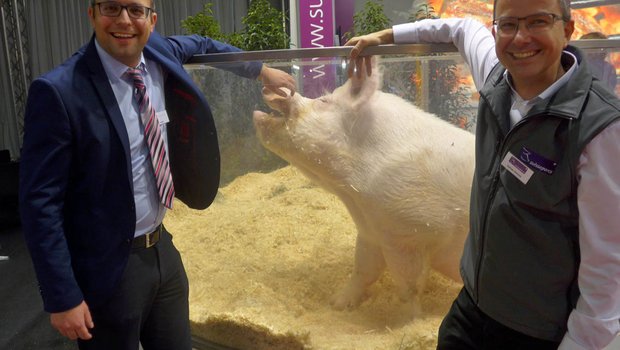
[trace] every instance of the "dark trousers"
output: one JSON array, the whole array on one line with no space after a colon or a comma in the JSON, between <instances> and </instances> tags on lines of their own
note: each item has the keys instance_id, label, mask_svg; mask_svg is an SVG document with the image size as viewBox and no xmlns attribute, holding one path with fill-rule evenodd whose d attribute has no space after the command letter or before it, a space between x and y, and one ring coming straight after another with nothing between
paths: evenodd
<instances>
[{"instance_id":1,"label":"dark trousers","mask_svg":"<svg viewBox=\"0 0 620 350\"><path fill-rule=\"evenodd\" d=\"M558 349L559 343L536 338L520 333L497 322L486 315L477 307L464 287L452 305L448 313L442 322L439 329L437 350L444 350L513 350L535 350Z\"/></svg>"},{"instance_id":2,"label":"dark trousers","mask_svg":"<svg viewBox=\"0 0 620 350\"><path fill-rule=\"evenodd\" d=\"M89 310L93 318L94 327L91 331L93 338L87 341L78 340L79 350L137 350L140 342L144 350L188 350L192 348L189 322L188 281L179 253L172 243L172 236L164 229L159 242L154 247L134 249L130 255L127 267L116 291L112 298L104 306Z\"/></svg>"}]
</instances>

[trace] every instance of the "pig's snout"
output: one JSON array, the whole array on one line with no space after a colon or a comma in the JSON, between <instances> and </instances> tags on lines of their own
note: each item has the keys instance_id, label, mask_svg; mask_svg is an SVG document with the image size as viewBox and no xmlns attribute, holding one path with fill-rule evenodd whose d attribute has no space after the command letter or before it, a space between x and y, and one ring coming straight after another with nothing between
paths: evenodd
<instances>
[{"instance_id":1,"label":"pig's snout","mask_svg":"<svg viewBox=\"0 0 620 350\"><path fill-rule=\"evenodd\" d=\"M290 90L284 88L280 88L288 93L286 97L281 96L277 94L271 90L266 88L262 89L263 98L266 103L269 107L286 115L290 112L290 106L293 98L290 95Z\"/></svg>"}]
</instances>

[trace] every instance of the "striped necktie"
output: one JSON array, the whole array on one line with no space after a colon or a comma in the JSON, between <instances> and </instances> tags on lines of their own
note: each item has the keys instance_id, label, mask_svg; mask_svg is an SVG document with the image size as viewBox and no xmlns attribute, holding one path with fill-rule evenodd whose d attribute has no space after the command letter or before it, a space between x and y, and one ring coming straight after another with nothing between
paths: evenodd
<instances>
[{"instance_id":1,"label":"striped necktie","mask_svg":"<svg viewBox=\"0 0 620 350\"><path fill-rule=\"evenodd\" d=\"M138 68L133 69L129 68L125 74L128 79L133 82L134 88L134 97L138 104L140 117L144 131L144 136L148 146L160 199L164 206L171 209L175 192L174 191L173 181L170 169L168 157L161 132L158 120L147 93L142 74L142 70Z\"/></svg>"}]
</instances>

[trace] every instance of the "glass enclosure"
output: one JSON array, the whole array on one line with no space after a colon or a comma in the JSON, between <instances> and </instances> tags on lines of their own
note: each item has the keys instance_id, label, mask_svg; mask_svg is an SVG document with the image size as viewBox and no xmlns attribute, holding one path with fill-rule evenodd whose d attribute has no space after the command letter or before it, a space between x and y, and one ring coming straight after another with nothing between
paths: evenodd
<instances>
[{"instance_id":1,"label":"glass enclosure","mask_svg":"<svg viewBox=\"0 0 620 350\"><path fill-rule=\"evenodd\" d=\"M165 225L175 237L175 243L181 252L190 280L190 314L196 349L435 349L438 325L462 285L435 271L430 272L418 303L402 302L398 292L397 283L389 271L382 273L353 307L338 307L338 294L344 287L353 272L358 229L364 230L364 222L354 222L341 196L335 195L309 176L312 172L302 167L295 167L267 149L259 139L253 120L254 111L271 112L261 93L261 83L236 76L224 69L235 62L260 60L272 67L290 72L297 80L299 96L316 99L325 104L342 103L342 94L331 92L347 82L345 60L350 48L325 48L198 56L186 68L205 93L215 118L221 151L222 177L219 193L211 207L203 211L191 210L179 201L167 215ZM452 45L405 45L370 48L368 53L381 56L379 64L382 72L381 91L396 95L470 133L474 130L478 97L467 67ZM590 40L573 42L588 52L602 54L620 73L620 45L614 40ZM347 118L330 109L302 103L294 108L282 108L284 113L324 113L316 120L331 124L334 118ZM294 145L298 152L320 152L314 144ZM322 128L319 124L317 131L339 133L339 128ZM472 149L457 149L458 157L468 156ZM360 113L369 113L371 107L361 106ZM396 99L397 109L409 108ZM365 189L354 189L363 197ZM431 140L442 135L425 135ZM340 172L336 165L330 175ZM275 97L271 104L281 106ZM368 177L375 170L367 169ZM466 206L455 211L467 211Z\"/></svg>"}]
</instances>

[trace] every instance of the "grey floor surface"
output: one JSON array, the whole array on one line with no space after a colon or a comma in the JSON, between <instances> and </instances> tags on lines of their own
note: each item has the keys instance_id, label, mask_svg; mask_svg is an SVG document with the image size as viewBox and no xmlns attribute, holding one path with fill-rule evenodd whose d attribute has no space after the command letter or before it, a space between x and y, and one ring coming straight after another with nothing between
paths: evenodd
<instances>
[{"instance_id":1,"label":"grey floor surface","mask_svg":"<svg viewBox=\"0 0 620 350\"><path fill-rule=\"evenodd\" d=\"M49 315L43 311L43 306L39 294L34 272L19 225L2 223L0 227L0 350L77 350L77 344L59 335L49 324ZM195 350L230 350L228 349L199 339L195 339Z\"/></svg>"}]
</instances>

